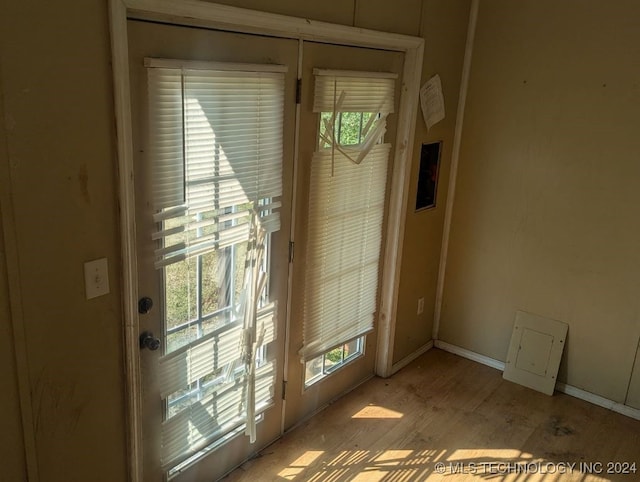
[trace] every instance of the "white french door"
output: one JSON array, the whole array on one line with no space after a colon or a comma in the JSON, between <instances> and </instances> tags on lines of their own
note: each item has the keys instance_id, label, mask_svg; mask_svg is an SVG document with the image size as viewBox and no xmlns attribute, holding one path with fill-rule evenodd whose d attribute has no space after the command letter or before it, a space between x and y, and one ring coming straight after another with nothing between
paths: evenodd
<instances>
[{"instance_id":1,"label":"white french door","mask_svg":"<svg viewBox=\"0 0 640 482\"><path fill-rule=\"evenodd\" d=\"M141 370L143 402L143 467L146 480L216 480L281 433L282 390L291 210L293 143L298 45L296 41L129 20L128 24L133 124Z\"/></svg>"},{"instance_id":2,"label":"white french door","mask_svg":"<svg viewBox=\"0 0 640 482\"><path fill-rule=\"evenodd\" d=\"M374 373L382 268L398 110L405 53L295 40L133 20L127 21L134 158L136 241L139 305L142 440L144 480L215 481L306 416ZM316 232L311 232L307 217L315 215L310 198L325 186L313 175L313 159L325 157L332 142L340 153L330 155L331 174L351 179L342 190L348 205L364 200L376 208L373 225L365 218L375 249L366 252L355 248L360 234L354 231L339 244L369 261L366 270L367 300L354 300L354 305L364 306L372 325L364 324L337 344L309 344L305 317L314 293L305 288ZM348 76L393 79L390 106L335 108L341 101L335 88L332 109L313 100L319 70L331 80L339 70ZM368 143L367 157L348 154ZM369 194L359 186L360 175L371 187ZM341 297L341 307L350 296L360 296L356 290ZM301 91L295 94L299 75ZM295 138L299 150L294 157Z\"/></svg>"},{"instance_id":3,"label":"white french door","mask_svg":"<svg viewBox=\"0 0 640 482\"><path fill-rule=\"evenodd\" d=\"M293 264L285 420L283 425L288 428L374 373L381 280L391 175L393 167L404 53L304 41L303 48L298 160L296 178L295 260ZM332 325L328 330L318 329L317 324ZM377 98L374 91L384 90L384 96ZM358 80L371 80L363 87ZM375 105L366 105L371 99Z\"/></svg>"}]
</instances>

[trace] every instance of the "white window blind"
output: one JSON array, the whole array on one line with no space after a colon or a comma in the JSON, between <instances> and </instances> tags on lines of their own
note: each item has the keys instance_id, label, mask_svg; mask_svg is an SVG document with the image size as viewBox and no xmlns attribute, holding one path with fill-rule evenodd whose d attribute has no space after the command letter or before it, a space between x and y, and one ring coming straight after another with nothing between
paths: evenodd
<instances>
[{"instance_id":1,"label":"white window blind","mask_svg":"<svg viewBox=\"0 0 640 482\"><path fill-rule=\"evenodd\" d=\"M394 112L394 94L396 74L377 72L366 73L362 72L338 71L319 69L314 69L315 80L314 101L313 112L333 112L338 99L343 95L343 102L338 108L338 112L372 112L386 114Z\"/></svg>"},{"instance_id":2,"label":"white window blind","mask_svg":"<svg viewBox=\"0 0 640 482\"><path fill-rule=\"evenodd\" d=\"M280 228L279 208L282 191L282 174L281 170L284 91L284 74L267 72L213 71L164 68L149 68L150 124L150 158L152 163L154 206L158 211L154 219L161 227L152 237L163 242L156 252L156 268L233 244L248 237L250 212L258 208L261 226L269 233Z\"/></svg>"},{"instance_id":3,"label":"white window blind","mask_svg":"<svg viewBox=\"0 0 640 482\"><path fill-rule=\"evenodd\" d=\"M328 147L318 149L312 157L308 218L308 243L305 264L304 323L304 343L300 353L302 361L310 360L338 346L365 334L373 330L376 307L387 169L391 144L380 144L384 129L363 125L363 130L372 129L373 134L366 133L365 141L355 146L340 146L335 131L339 112L364 112L383 125L386 115L394 110L394 76L376 73L368 75L360 72L358 77L350 72L345 75L332 71L316 71L314 112L331 113L330 120L320 127L320 135Z\"/></svg>"},{"instance_id":4,"label":"white window blind","mask_svg":"<svg viewBox=\"0 0 640 482\"><path fill-rule=\"evenodd\" d=\"M157 230L151 237L157 242L155 267L159 269L188 258L240 243L247 245L243 289L228 323L173 352L160 358L157 376L162 400L178 396L185 400L162 424L162 467L171 469L244 423L248 436L255 441L255 417L271 404L274 396L275 362L259 359L258 353L276 338L276 302L265 302L263 296L267 275L263 272L266 236L280 228L279 209L282 190L282 167L284 91L284 74L278 65L273 73L265 69L244 71L237 65L226 71L216 64L217 70L165 66L172 61L162 61L157 68L152 61L147 63L149 106L149 157L152 167L152 188Z\"/></svg>"}]
</instances>

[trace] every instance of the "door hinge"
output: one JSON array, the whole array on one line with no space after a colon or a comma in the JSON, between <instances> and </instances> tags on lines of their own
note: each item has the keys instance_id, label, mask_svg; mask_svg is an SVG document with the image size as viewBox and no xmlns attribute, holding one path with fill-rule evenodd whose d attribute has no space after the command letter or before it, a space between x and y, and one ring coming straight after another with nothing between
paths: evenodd
<instances>
[{"instance_id":1,"label":"door hinge","mask_svg":"<svg viewBox=\"0 0 640 482\"><path fill-rule=\"evenodd\" d=\"M293 263L294 260L295 250L294 242L290 240L289 245L289 263Z\"/></svg>"},{"instance_id":2,"label":"door hinge","mask_svg":"<svg viewBox=\"0 0 640 482\"><path fill-rule=\"evenodd\" d=\"M296 104L300 104L301 102L301 97L302 83L302 79L297 79L296 90Z\"/></svg>"},{"instance_id":3,"label":"door hinge","mask_svg":"<svg viewBox=\"0 0 640 482\"><path fill-rule=\"evenodd\" d=\"M286 393L287 381L283 380L282 385L282 400L285 400L286 398Z\"/></svg>"}]
</instances>

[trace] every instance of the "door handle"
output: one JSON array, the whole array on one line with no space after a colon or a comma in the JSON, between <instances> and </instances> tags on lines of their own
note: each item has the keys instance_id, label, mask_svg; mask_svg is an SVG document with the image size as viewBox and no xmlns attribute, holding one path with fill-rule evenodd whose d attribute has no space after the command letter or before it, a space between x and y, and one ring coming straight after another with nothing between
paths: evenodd
<instances>
[{"instance_id":1,"label":"door handle","mask_svg":"<svg viewBox=\"0 0 640 482\"><path fill-rule=\"evenodd\" d=\"M161 343L159 339L155 337L152 332L146 331L140 335L139 340L139 344L141 349L147 348L151 351L155 351L159 348Z\"/></svg>"}]
</instances>

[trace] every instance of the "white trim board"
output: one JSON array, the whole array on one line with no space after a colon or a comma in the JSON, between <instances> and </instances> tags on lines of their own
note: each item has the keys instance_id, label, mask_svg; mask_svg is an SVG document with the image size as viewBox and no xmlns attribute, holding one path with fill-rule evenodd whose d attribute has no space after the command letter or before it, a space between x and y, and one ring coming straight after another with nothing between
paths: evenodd
<instances>
[{"instance_id":1,"label":"white trim board","mask_svg":"<svg viewBox=\"0 0 640 482\"><path fill-rule=\"evenodd\" d=\"M123 311L125 338L125 364L128 387L127 406L129 428L128 449L130 467L129 476L132 482L142 482L142 450L140 370L138 341L136 249L135 240L135 196L133 182L133 164L127 26L127 19L159 20L171 23L270 36L403 52L405 54L389 205L386 245L383 262L381 295L378 322L378 337L376 374L384 377L391 374L403 241L412 149L417 112L424 46L424 39L420 38L273 14L195 0L109 0L110 24L114 86L114 102L116 118L119 185L119 197L123 286Z\"/></svg>"},{"instance_id":2,"label":"white trim board","mask_svg":"<svg viewBox=\"0 0 640 482\"><path fill-rule=\"evenodd\" d=\"M556 390L567 395L586 401L593 404L613 411L637 420L640 420L640 410L634 408L611 400L592 393L564 383L558 382L556 385Z\"/></svg>"},{"instance_id":3,"label":"white trim board","mask_svg":"<svg viewBox=\"0 0 640 482\"><path fill-rule=\"evenodd\" d=\"M588 402L634 419L640 420L640 410L614 401L564 383L558 382L555 389L559 392ZM504 372L505 363L503 362L451 344L439 340L435 340L434 346L445 351L493 368Z\"/></svg>"},{"instance_id":4,"label":"white trim board","mask_svg":"<svg viewBox=\"0 0 640 482\"><path fill-rule=\"evenodd\" d=\"M438 339L443 299L444 287L448 257L448 252L456 187L460 151L461 147L463 123L468 89L478 13L480 0L472 0L470 12L461 79L461 84L457 109L450 170L442 237L440 259L436 289L436 294L432 335L434 340Z\"/></svg>"},{"instance_id":5,"label":"white trim board","mask_svg":"<svg viewBox=\"0 0 640 482\"><path fill-rule=\"evenodd\" d=\"M439 340L435 340L434 345L435 347L471 360L484 365L491 367L500 371L504 371L505 367L505 363L503 362L471 351Z\"/></svg>"},{"instance_id":6,"label":"white trim board","mask_svg":"<svg viewBox=\"0 0 640 482\"><path fill-rule=\"evenodd\" d=\"M335 43L339 40L345 45L387 49L401 51L416 48L424 43L422 38L330 23L309 19L276 14L195 0L109 0L123 4L128 18L144 20L154 20L183 25L211 28L242 33L250 33L274 37L298 39L329 43Z\"/></svg>"},{"instance_id":7,"label":"white trim board","mask_svg":"<svg viewBox=\"0 0 640 482\"><path fill-rule=\"evenodd\" d=\"M122 287L126 385L126 409L128 429L127 448L129 467L129 481L138 482L143 481L142 460L143 456L142 439L142 399L138 336L139 336L137 301L138 297L136 264L137 256L135 238L135 197L134 193L132 129L128 56L127 8L123 2L115 0L109 2L110 17L113 79L114 77L114 105L116 118L117 154L121 248Z\"/></svg>"},{"instance_id":8,"label":"white trim board","mask_svg":"<svg viewBox=\"0 0 640 482\"><path fill-rule=\"evenodd\" d=\"M420 356L428 351L434 347L434 341L432 340L427 343L415 351L396 363L392 365L391 372L391 376L397 372L409 364Z\"/></svg>"}]
</instances>

